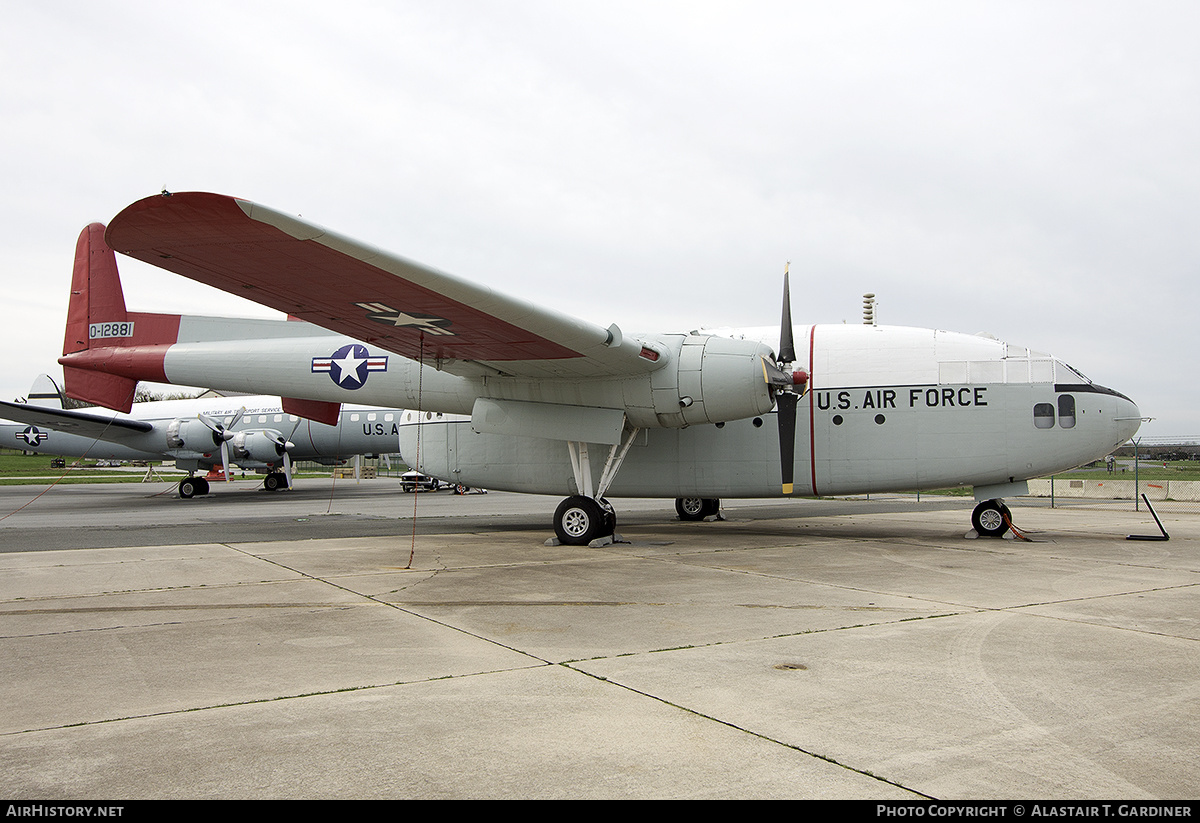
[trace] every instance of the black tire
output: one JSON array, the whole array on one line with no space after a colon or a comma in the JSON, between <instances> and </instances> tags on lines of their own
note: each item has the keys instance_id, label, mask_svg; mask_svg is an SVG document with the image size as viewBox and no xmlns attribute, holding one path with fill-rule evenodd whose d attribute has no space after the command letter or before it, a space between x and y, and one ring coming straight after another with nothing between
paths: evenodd
<instances>
[{"instance_id":1,"label":"black tire","mask_svg":"<svg viewBox=\"0 0 1200 823\"><path fill-rule=\"evenodd\" d=\"M575 495L562 501L556 510L554 520L555 535L562 545L585 545L605 534L606 514L598 502L594 499L579 495Z\"/></svg>"},{"instance_id":2,"label":"black tire","mask_svg":"<svg viewBox=\"0 0 1200 823\"><path fill-rule=\"evenodd\" d=\"M202 476L198 478L195 478L196 482L196 494L201 495L207 495L210 491L210 486L208 480Z\"/></svg>"},{"instance_id":3,"label":"black tire","mask_svg":"<svg viewBox=\"0 0 1200 823\"><path fill-rule=\"evenodd\" d=\"M700 521L706 517L718 514L720 507L720 499L692 497L676 498L676 509L680 519L687 521Z\"/></svg>"},{"instance_id":4,"label":"black tire","mask_svg":"<svg viewBox=\"0 0 1200 823\"><path fill-rule=\"evenodd\" d=\"M277 473L268 473L264 479L263 484L265 489L269 491L275 491L281 488L285 485L281 476Z\"/></svg>"},{"instance_id":5,"label":"black tire","mask_svg":"<svg viewBox=\"0 0 1200 823\"><path fill-rule=\"evenodd\" d=\"M190 499L198 493L203 493L198 491L198 485L197 478L191 477L187 477L180 481L179 486L179 494L182 499Z\"/></svg>"},{"instance_id":6,"label":"black tire","mask_svg":"<svg viewBox=\"0 0 1200 823\"><path fill-rule=\"evenodd\" d=\"M708 503L707 499L696 497L683 497L676 499L675 503L677 512L681 520L690 521L698 521L703 519L707 515Z\"/></svg>"},{"instance_id":7,"label":"black tire","mask_svg":"<svg viewBox=\"0 0 1200 823\"><path fill-rule=\"evenodd\" d=\"M1009 528L1010 516L1008 508L1000 500L989 500L977 505L972 514L972 526L981 537L1001 537Z\"/></svg>"}]
</instances>

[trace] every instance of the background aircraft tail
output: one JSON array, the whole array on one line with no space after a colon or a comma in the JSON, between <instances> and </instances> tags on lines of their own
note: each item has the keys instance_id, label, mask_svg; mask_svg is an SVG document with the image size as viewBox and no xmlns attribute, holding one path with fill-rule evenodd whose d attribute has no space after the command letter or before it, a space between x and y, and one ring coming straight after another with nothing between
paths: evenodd
<instances>
[{"instance_id":1,"label":"background aircraft tail","mask_svg":"<svg viewBox=\"0 0 1200 823\"><path fill-rule=\"evenodd\" d=\"M41 374L34 381L27 398L27 404L58 409L65 408L65 400L62 390L54 380L48 374Z\"/></svg>"}]
</instances>

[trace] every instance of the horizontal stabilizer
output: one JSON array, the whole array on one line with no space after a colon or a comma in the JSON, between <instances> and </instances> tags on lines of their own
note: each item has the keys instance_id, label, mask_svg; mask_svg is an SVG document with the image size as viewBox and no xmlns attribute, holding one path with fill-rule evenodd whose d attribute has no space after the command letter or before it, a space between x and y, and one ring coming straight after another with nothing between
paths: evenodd
<instances>
[{"instance_id":1,"label":"horizontal stabilizer","mask_svg":"<svg viewBox=\"0 0 1200 823\"><path fill-rule=\"evenodd\" d=\"M70 397L107 408L127 413L131 412L138 381L134 379L101 372L64 366L64 376Z\"/></svg>"},{"instance_id":2,"label":"horizontal stabilizer","mask_svg":"<svg viewBox=\"0 0 1200 823\"><path fill-rule=\"evenodd\" d=\"M340 411L340 403L320 401L315 401L286 397L281 399L282 409L286 413L327 425L333 426L338 423Z\"/></svg>"}]
</instances>

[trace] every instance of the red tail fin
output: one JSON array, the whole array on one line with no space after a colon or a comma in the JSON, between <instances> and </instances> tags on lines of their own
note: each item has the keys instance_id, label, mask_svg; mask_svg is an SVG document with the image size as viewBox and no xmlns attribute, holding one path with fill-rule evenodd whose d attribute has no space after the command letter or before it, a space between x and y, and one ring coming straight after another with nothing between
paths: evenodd
<instances>
[{"instance_id":1,"label":"red tail fin","mask_svg":"<svg viewBox=\"0 0 1200 823\"><path fill-rule=\"evenodd\" d=\"M139 376L167 381L162 372L162 361L167 347L177 340L180 316L127 312L114 253L104 240L105 226L94 222L82 231L77 242L63 351L64 386L67 396L126 412L130 412Z\"/></svg>"},{"instance_id":2,"label":"red tail fin","mask_svg":"<svg viewBox=\"0 0 1200 823\"><path fill-rule=\"evenodd\" d=\"M105 323L127 323L128 317L114 252L104 241L105 225L95 222L82 231L77 242L63 351L64 355L90 348L89 327L93 316Z\"/></svg>"}]
</instances>

